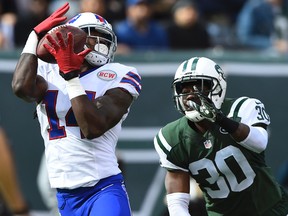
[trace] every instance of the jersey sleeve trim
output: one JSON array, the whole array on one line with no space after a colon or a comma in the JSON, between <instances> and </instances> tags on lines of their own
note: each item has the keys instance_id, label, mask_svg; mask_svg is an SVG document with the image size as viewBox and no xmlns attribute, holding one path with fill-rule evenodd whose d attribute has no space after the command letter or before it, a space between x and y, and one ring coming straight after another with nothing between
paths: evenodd
<instances>
[{"instance_id":1,"label":"jersey sleeve trim","mask_svg":"<svg viewBox=\"0 0 288 216\"><path fill-rule=\"evenodd\" d=\"M161 129L156 137L157 141L157 142L160 147L165 153L166 154L168 154L170 151L172 147L169 145L163 135L162 130L163 129Z\"/></svg>"},{"instance_id":2,"label":"jersey sleeve trim","mask_svg":"<svg viewBox=\"0 0 288 216\"><path fill-rule=\"evenodd\" d=\"M228 113L228 117L232 117L233 120L237 120L239 111L242 105L248 98L249 97L240 97L240 98L236 100L232 106L229 115Z\"/></svg>"},{"instance_id":3,"label":"jersey sleeve trim","mask_svg":"<svg viewBox=\"0 0 288 216\"><path fill-rule=\"evenodd\" d=\"M167 156L172 148L167 142L164 137L161 130L160 130L158 134L154 137L154 145L155 149L158 154L160 158L160 166L169 170L181 170L187 172L188 172L188 170L178 166L174 164L167 159Z\"/></svg>"},{"instance_id":4,"label":"jersey sleeve trim","mask_svg":"<svg viewBox=\"0 0 288 216\"><path fill-rule=\"evenodd\" d=\"M129 72L121 79L120 83L129 84L133 86L138 93L139 94L140 94L142 87L140 83L141 83L141 77L137 74L130 71L131 72Z\"/></svg>"},{"instance_id":5,"label":"jersey sleeve trim","mask_svg":"<svg viewBox=\"0 0 288 216\"><path fill-rule=\"evenodd\" d=\"M239 98L233 103L229 113L228 116L229 117L238 122L244 123L244 124L252 126L256 124L262 124L269 125L270 123L270 118L265 109L265 107L263 103L259 100L254 98L242 97L240 98Z\"/></svg>"}]
</instances>

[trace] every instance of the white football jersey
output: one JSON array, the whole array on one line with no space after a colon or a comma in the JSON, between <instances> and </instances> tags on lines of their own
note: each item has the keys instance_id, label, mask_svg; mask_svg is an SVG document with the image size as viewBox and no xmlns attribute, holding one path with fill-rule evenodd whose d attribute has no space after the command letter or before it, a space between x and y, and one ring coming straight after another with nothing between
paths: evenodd
<instances>
[{"instance_id":1,"label":"white football jersey","mask_svg":"<svg viewBox=\"0 0 288 216\"><path fill-rule=\"evenodd\" d=\"M82 136L71 107L71 105L66 88L66 82L59 74L59 68L57 64L48 64L39 60L38 71L38 75L42 76L48 83L48 89L42 102L37 105L37 114L41 129L41 133L44 140L47 166L51 188L67 188L71 189L79 187L86 187L95 185L99 180L121 172L118 166L115 150L122 124L128 114L127 112L117 124L100 137L90 140L87 139ZM88 96L91 100L104 95L107 90L118 87L125 88L136 100L141 90L141 78L135 67L130 67L117 63L110 63L101 67L81 73L80 77L80 81Z\"/></svg>"}]
</instances>

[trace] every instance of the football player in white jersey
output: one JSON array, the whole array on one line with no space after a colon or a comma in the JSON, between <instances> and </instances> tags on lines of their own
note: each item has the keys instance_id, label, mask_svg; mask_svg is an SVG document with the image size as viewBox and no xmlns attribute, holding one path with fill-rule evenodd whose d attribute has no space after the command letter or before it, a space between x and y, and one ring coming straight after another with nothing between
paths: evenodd
<instances>
[{"instance_id":1,"label":"football player in white jersey","mask_svg":"<svg viewBox=\"0 0 288 216\"><path fill-rule=\"evenodd\" d=\"M77 54L72 51L73 35L69 34L67 43L65 43L62 36L58 34L56 39L49 38L50 45L44 46L55 58L58 64L49 64L37 59L36 48L40 37L52 28L66 20L65 14L69 9L70 4L66 3L49 17L34 28L28 38L15 70L12 83L12 87L15 94L26 101L37 103L37 114L45 147L45 151L48 174L51 187L56 189L59 210L62 216L80 215L115 216L131 216L130 206L121 171L118 166L115 150L122 123L127 116L132 102L137 99L141 90L141 78L136 68L117 63L111 63L117 46L116 37L110 24L99 15L91 13L81 13L72 18L67 24L79 27L87 33L87 40L83 51Z\"/></svg>"}]
</instances>

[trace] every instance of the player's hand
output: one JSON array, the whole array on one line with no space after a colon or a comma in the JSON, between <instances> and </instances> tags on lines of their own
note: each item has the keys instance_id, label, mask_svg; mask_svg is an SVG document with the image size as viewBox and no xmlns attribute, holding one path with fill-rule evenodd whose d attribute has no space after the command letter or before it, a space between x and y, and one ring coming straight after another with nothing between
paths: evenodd
<instances>
[{"instance_id":1,"label":"player's hand","mask_svg":"<svg viewBox=\"0 0 288 216\"><path fill-rule=\"evenodd\" d=\"M196 103L192 101L188 101L188 105L192 107L197 111L205 118L212 122L217 122L221 120L224 116L222 112L216 108L212 100L205 95L203 94L194 86L194 94L196 94L200 100L201 101L201 105L199 105Z\"/></svg>"},{"instance_id":2,"label":"player's hand","mask_svg":"<svg viewBox=\"0 0 288 216\"><path fill-rule=\"evenodd\" d=\"M44 47L54 56L56 60L60 70L60 74L65 80L69 80L79 75L80 69L85 57L88 53L92 51L91 49L86 49L79 53L78 54L74 53L73 46L73 36L71 32L70 31L67 35L68 39L67 40L67 45L61 33L56 31L57 41L50 35L47 36L48 41L50 42L51 46L48 44L44 44Z\"/></svg>"},{"instance_id":3,"label":"player's hand","mask_svg":"<svg viewBox=\"0 0 288 216\"><path fill-rule=\"evenodd\" d=\"M63 6L59 8L47 18L35 27L34 30L36 33L40 38L43 36L52 28L66 20L67 18L66 16L62 16L69 10L70 7L68 2L63 5Z\"/></svg>"}]
</instances>

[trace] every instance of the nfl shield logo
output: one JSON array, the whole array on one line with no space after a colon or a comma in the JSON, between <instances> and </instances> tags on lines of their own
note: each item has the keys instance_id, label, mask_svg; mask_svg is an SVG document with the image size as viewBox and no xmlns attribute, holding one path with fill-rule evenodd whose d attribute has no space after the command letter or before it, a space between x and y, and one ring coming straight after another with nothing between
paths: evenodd
<instances>
[{"instance_id":1,"label":"nfl shield logo","mask_svg":"<svg viewBox=\"0 0 288 216\"><path fill-rule=\"evenodd\" d=\"M210 140L206 140L204 143L204 145L206 149L210 149L212 146L212 144Z\"/></svg>"}]
</instances>

